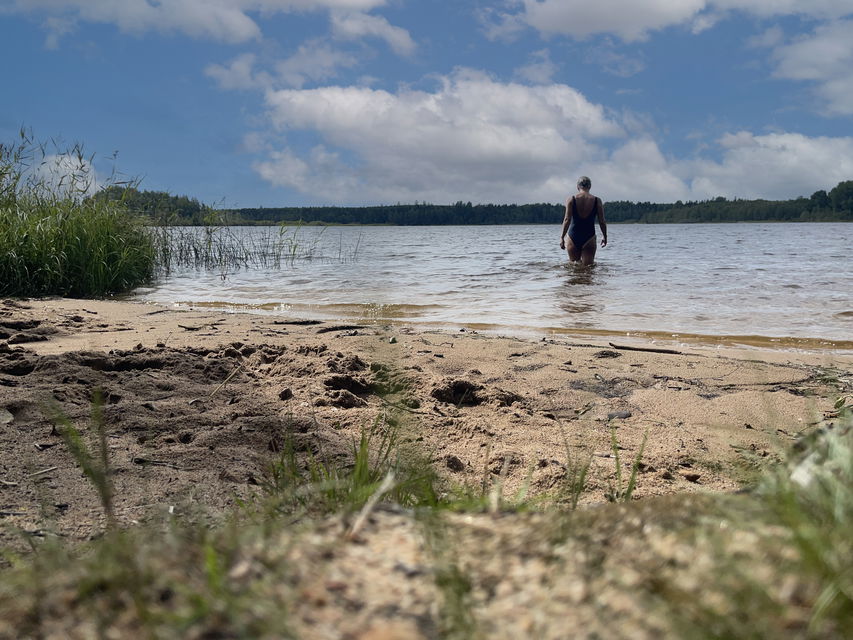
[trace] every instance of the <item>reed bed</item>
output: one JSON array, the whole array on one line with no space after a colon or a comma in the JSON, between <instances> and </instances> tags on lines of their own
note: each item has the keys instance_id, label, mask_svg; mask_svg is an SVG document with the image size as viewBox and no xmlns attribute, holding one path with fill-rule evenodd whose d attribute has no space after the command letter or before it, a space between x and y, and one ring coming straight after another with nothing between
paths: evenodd
<instances>
[{"instance_id":1,"label":"reed bed","mask_svg":"<svg viewBox=\"0 0 853 640\"><path fill-rule=\"evenodd\" d=\"M201 227L167 226L156 226L149 229L156 249L158 270L165 276L177 269L218 270L224 272L236 269L280 269L294 266L297 262L319 260L343 263L357 259L360 245L360 238L351 246L344 246L341 241L334 249L329 249L324 242L325 229L309 238L301 235L301 227L282 225L274 227L241 227L210 224Z\"/></svg>"},{"instance_id":2,"label":"reed bed","mask_svg":"<svg viewBox=\"0 0 853 640\"><path fill-rule=\"evenodd\" d=\"M38 203L18 202L15 207L0 207L0 296L31 296L58 295L76 297L98 297L127 291L149 280L154 275L156 254L149 234L123 211L111 205L89 202L83 203L66 200L58 200L52 203Z\"/></svg>"},{"instance_id":3,"label":"reed bed","mask_svg":"<svg viewBox=\"0 0 853 640\"><path fill-rule=\"evenodd\" d=\"M87 197L98 187L90 156L86 157L80 144L67 149L54 141L49 145L37 143L28 132L22 131L19 140L11 144L0 144L0 296L33 296L56 295L80 297L99 297L127 291L151 279L155 273L157 256L152 236L120 204L98 201Z\"/></svg>"}]
</instances>

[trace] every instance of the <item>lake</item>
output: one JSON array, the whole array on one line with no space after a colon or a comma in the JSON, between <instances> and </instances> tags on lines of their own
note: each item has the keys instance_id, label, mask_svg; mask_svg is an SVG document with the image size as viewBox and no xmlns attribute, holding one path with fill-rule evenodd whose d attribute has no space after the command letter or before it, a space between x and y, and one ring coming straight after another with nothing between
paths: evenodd
<instances>
[{"instance_id":1,"label":"lake","mask_svg":"<svg viewBox=\"0 0 853 640\"><path fill-rule=\"evenodd\" d=\"M763 223L759 224L609 225L609 247L599 250L593 269L572 268L559 247L559 225L402 227L291 227L290 238L309 255L275 268L179 269L134 293L133 299L165 304L221 307L280 315L285 318L317 318L356 322L385 322L530 335L562 333L624 336L647 339L853 349L853 268L849 252L853 242L853 223ZM244 227L230 230L248 238L266 231Z\"/></svg>"}]
</instances>

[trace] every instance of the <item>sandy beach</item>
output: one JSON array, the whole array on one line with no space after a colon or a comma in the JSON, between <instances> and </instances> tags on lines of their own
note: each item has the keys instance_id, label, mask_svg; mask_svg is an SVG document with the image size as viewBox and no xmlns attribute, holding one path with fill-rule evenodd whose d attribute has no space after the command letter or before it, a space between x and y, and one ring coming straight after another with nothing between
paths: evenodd
<instances>
[{"instance_id":1,"label":"sandy beach","mask_svg":"<svg viewBox=\"0 0 853 640\"><path fill-rule=\"evenodd\" d=\"M426 331L410 326L384 326L284 320L275 316L173 308L126 302L51 299L0 302L0 494L3 544L15 545L14 529L36 534L48 529L71 541L87 541L103 532L104 518L97 494L68 451L53 424L60 415L85 432L90 422L96 389L101 391L115 491L115 513L120 526L131 527L153 509L183 509L189 503L212 514L225 513L257 493L271 462L289 441L301 452L346 464L355 438L390 410L404 416L401 438L427 458L450 487L499 488L505 500L554 496L577 460L592 460L581 505L605 504L617 485L614 437L625 477L645 439L634 498L642 503L651 496L736 492L800 437L824 422L835 398L826 378L851 371L853 355L837 353L670 347L671 353L653 352L662 345L622 344L563 336L527 339L481 335L471 331ZM400 514L380 512L365 529L363 545L346 550L344 565L364 567L324 586L343 580L361 584L366 604L344 622L327 593L323 604L299 598L302 623L322 637L333 637L345 627L357 638L377 620L386 620L386 637L430 637L429 630L397 615L378 615L385 595L370 596L371 567L385 578L418 583L418 575L397 575L377 545L391 535L401 554L417 554L408 532L414 525ZM534 542L541 533L535 514L502 523L486 515L462 517L459 526L469 528L470 563L489 546L477 537L490 527L496 550ZM548 607L524 634L540 629L543 637L560 637ZM391 406L379 391L385 384L406 390L406 404ZM504 607L497 616L495 637L515 637L498 620L512 612ZM607 621L580 607L573 615L590 617L606 633ZM413 609L429 608L430 594L414 597ZM315 589L307 573L301 587ZM580 604L586 591L570 596ZM320 553L310 545L298 553Z\"/></svg>"},{"instance_id":2,"label":"sandy beach","mask_svg":"<svg viewBox=\"0 0 853 640\"><path fill-rule=\"evenodd\" d=\"M7 337L0 356L0 404L8 413L2 432L0 477L12 482L49 467L56 470L3 490L4 509L27 513L13 518L24 528L37 528L40 501L63 505L56 524L69 536L86 538L99 528L97 500L55 432L49 414L57 412L83 428L90 418L94 389L103 390L110 448L117 471L119 520L131 523L143 506L192 498L211 508L222 508L251 493L288 431L306 448L334 457L344 455L361 430L370 426L387 407L373 390L378 366L392 370L410 389L406 437L414 439L441 473L458 485L480 486L484 478L502 476L507 497L524 490L534 495L552 490L564 475L568 456L592 456L593 464L582 502L602 502L615 474L611 436L615 433L625 466L630 464L647 433L636 496L737 489L747 478L752 457L773 457L821 420L833 403L820 379L824 369L850 368L851 356L825 353L677 348L678 354L635 351L564 337L533 340L478 335L467 331L422 332L414 328L285 321L273 316L177 309L130 303L57 299L2 303L0 325Z\"/></svg>"}]
</instances>

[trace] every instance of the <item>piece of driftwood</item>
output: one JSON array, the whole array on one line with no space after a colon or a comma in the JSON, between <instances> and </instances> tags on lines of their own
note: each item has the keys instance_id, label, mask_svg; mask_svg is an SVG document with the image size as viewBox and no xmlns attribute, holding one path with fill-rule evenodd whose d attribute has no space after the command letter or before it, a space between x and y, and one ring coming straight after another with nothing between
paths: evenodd
<instances>
[{"instance_id":1,"label":"piece of driftwood","mask_svg":"<svg viewBox=\"0 0 853 640\"><path fill-rule=\"evenodd\" d=\"M335 325L337 326L323 327L316 331L317 335L318 334L341 331L345 331L356 330L366 328L362 325Z\"/></svg>"},{"instance_id":2,"label":"piece of driftwood","mask_svg":"<svg viewBox=\"0 0 853 640\"><path fill-rule=\"evenodd\" d=\"M647 347L637 347L624 345L620 345L610 342L609 345L613 348L619 350L635 351L670 354L680 355L684 355L683 352L671 349Z\"/></svg>"},{"instance_id":3,"label":"piece of driftwood","mask_svg":"<svg viewBox=\"0 0 853 640\"><path fill-rule=\"evenodd\" d=\"M272 325L285 325L304 326L317 325L322 324L322 321L316 320L276 320L272 321Z\"/></svg>"}]
</instances>

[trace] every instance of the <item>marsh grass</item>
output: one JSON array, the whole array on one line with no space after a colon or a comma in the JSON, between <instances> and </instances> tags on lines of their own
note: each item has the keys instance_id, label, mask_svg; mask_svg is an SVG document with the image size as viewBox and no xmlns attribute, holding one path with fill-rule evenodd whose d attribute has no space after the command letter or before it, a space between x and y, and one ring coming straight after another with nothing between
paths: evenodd
<instances>
[{"instance_id":1,"label":"marsh grass","mask_svg":"<svg viewBox=\"0 0 853 640\"><path fill-rule=\"evenodd\" d=\"M0 296L32 296L55 295L81 297L98 297L126 291L147 281L154 275L156 254L150 234L119 205L86 198L97 187L91 157L86 157L80 145L65 147L54 141L49 145L36 143L29 132L22 131L19 140L11 144L0 144Z\"/></svg>"}]
</instances>

